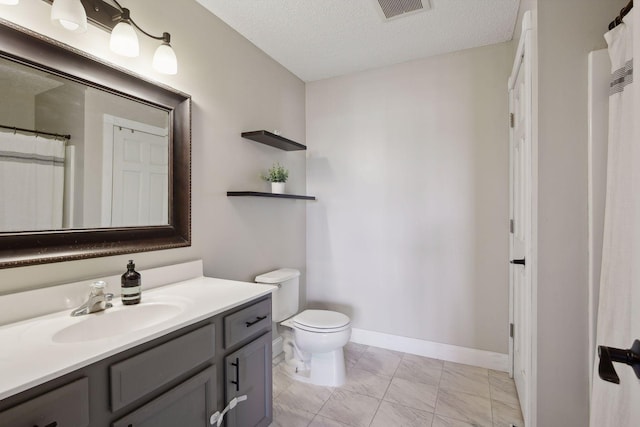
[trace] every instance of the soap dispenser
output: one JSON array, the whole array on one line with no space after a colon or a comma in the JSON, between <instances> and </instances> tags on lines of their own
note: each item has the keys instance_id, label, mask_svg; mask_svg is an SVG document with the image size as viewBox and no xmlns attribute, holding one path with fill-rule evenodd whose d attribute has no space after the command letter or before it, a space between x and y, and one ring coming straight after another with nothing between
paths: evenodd
<instances>
[{"instance_id":1,"label":"soap dispenser","mask_svg":"<svg viewBox=\"0 0 640 427\"><path fill-rule=\"evenodd\" d=\"M128 261L127 270L121 277L121 300L124 305L132 305L140 303L141 299L141 275L135 271L135 265L132 259Z\"/></svg>"}]
</instances>

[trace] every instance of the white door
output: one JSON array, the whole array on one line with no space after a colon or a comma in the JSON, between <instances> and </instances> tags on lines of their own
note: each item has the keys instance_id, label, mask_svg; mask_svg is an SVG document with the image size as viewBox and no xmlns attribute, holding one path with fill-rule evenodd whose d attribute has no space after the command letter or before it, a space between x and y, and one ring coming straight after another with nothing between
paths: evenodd
<instances>
[{"instance_id":1,"label":"white door","mask_svg":"<svg viewBox=\"0 0 640 427\"><path fill-rule=\"evenodd\" d=\"M522 60L511 93L512 121L510 165L511 175L511 250L510 287L512 291L512 316L511 337L513 349L513 374L524 413L525 408L529 360L531 350L528 344L530 334L528 318L530 287L530 269L526 264L530 235L530 187L529 183L530 169L530 149L531 143L527 129L528 121L526 115L528 98L526 89L524 60Z\"/></svg>"},{"instance_id":2,"label":"white door","mask_svg":"<svg viewBox=\"0 0 640 427\"><path fill-rule=\"evenodd\" d=\"M160 136L119 126L114 126L113 133L113 178L111 212L111 226L161 225L168 223L168 139L164 136Z\"/></svg>"},{"instance_id":3,"label":"white door","mask_svg":"<svg viewBox=\"0 0 640 427\"><path fill-rule=\"evenodd\" d=\"M523 32L517 52L512 74L509 80L510 124L510 262L510 344L511 370L517 389L524 420L528 422L531 416L532 384L531 376L532 356L532 331L531 327L532 309L532 272L533 268L532 245L532 123L532 82L530 45L531 41L530 25L523 26Z\"/></svg>"}]
</instances>

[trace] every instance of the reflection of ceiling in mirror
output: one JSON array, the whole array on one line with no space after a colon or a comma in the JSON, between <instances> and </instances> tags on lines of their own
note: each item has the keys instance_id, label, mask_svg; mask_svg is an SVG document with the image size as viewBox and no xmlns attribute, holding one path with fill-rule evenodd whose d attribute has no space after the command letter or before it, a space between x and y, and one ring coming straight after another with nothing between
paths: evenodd
<instances>
[{"instance_id":1,"label":"reflection of ceiling in mirror","mask_svg":"<svg viewBox=\"0 0 640 427\"><path fill-rule=\"evenodd\" d=\"M62 86L64 82L56 80L46 73L5 60L0 60L0 93L6 93L19 91L28 95L34 96L57 87Z\"/></svg>"}]
</instances>

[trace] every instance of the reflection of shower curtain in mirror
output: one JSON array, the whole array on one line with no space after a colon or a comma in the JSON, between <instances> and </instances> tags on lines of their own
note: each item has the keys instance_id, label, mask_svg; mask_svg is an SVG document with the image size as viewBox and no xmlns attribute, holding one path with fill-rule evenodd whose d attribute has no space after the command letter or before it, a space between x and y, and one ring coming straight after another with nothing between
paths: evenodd
<instances>
[{"instance_id":1,"label":"reflection of shower curtain in mirror","mask_svg":"<svg viewBox=\"0 0 640 427\"><path fill-rule=\"evenodd\" d=\"M62 228L64 176L64 159L65 153L64 142L32 135L28 135L0 132L0 232L27 230L45 230Z\"/></svg>"}]
</instances>

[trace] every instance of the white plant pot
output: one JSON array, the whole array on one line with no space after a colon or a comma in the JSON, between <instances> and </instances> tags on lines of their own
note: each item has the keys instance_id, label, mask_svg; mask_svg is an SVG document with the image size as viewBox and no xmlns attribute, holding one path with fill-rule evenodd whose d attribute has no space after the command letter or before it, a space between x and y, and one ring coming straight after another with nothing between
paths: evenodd
<instances>
[{"instance_id":1,"label":"white plant pot","mask_svg":"<svg viewBox=\"0 0 640 427\"><path fill-rule=\"evenodd\" d=\"M272 193L277 194L284 194L285 192L285 183L283 182L273 182L271 183L272 189Z\"/></svg>"}]
</instances>

